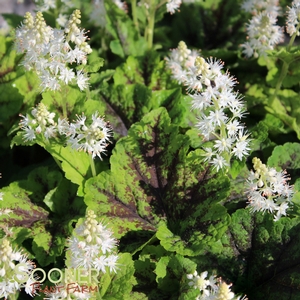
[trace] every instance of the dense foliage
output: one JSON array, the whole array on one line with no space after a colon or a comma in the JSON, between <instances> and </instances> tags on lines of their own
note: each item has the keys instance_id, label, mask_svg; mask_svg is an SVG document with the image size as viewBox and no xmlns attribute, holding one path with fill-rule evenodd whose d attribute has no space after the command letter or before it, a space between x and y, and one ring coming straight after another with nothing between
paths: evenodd
<instances>
[{"instance_id":1,"label":"dense foliage","mask_svg":"<svg viewBox=\"0 0 300 300\"><path fill-rule=\"evenodd\" d=\"M120 1L58 1L38 1L37 14L26 13L24 19L14 14L3 14L11 29L0 34L0 149L2 177L0 181L0 298L17 299L202 299L260 299L300 299L299 244L300 214L300 127L299 64L300 52L297 41L300 25L300 2L211 0L187 1L132 0L126 5ZM97 271L97 276L86 273L76 276L72 272L79 268ZM44 280L39 288L35 283L54 268L53 276ZM54 284L66 286L71 283L79 285L59 292ZM80 278L84 277L87 290L80 289ZM23 277L16 277L16 269L24 271ZM57 279L63 273L63 281Z\"/></svg>"}]
</instances>

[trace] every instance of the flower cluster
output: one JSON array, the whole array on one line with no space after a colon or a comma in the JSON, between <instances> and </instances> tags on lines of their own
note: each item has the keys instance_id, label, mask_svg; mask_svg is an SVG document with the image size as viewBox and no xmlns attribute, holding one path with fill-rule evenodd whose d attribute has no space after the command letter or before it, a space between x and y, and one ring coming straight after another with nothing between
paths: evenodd
<instances>
[{"instance_id":1,"label":"flower cluster","mask_svg":"<svg viewBox=\"0 0 300 300\"><path fill-rule=\"evenodd\" d=\"M7 298L11 295L15 295L21 288L25 288L25 292L31 295L30 285L32 282L30 278L30 275L35 266L30 260L28 260L26 255L19 251L13 250L13 249L7 237L5 237L0 240L0 298Z\"/></svg>"},{"instance_id":2,"label":"flower cluster","mask_svg":"<svg viewBox=\"0 0 300 300\"><path fill-rule=\"evenodd\" d=\"M199 56L199 52L197 51L188 49L186 44L182 41L180 41L178 46L176 49L172 49L170 55L170 57L167 57L166 60L167 67L171 70L172 74L172 78L176 80L179 84L184 84L190 80L189 75L190 77L190 72L189 70L194 67L195 60Z\"/></svg>"},{"instance_id":3,"label":"flower cluster","mask_svg":"<svg viewBox=\"0 0 300 300\"><path fill-rule=\"evenodd\" d=\"M207 279L208 271L202 272L199 276L196 270L193 274L187 274L187 279L190 280L188 284L196 289L198 289L200 293L196 300L246 300L246 297L237 296L230 290L231 286L226 284L221 278L216 278L213 275L208 278Z\"/></svg>"},{"instance_id":4,"label":"flower cluster","mask_svg":"<svg viewBox=\"0 0 300 300\"><path fill-rule=\"evenodd\" d=\"M26 116L20 115L23 118L20 122L20 127L24 132L24 139L27 143L27 141L32 141L36 138L36 134L40 134L42 133L44 137L48 140L50 138L55 136L57 132L57 125L54 120L55 114L48 111L46 107L43 103L39 103L36 108L32 109L31 116L27 114Z\"/></svg>"},{"instance_id":5,"label":"flower cluster","mask_svg":"<svg viewBox=\"0 0 300 300\"><path fill-rule=\"evenodd\" d=\"M57 24L63 27L66 25L67 19L68 16L66 15L67 11L71 8L74 8L74 2L73 4L72 0L64 0L62 6L61 4L59 8L56 0L34 0L35 4L36 2L36 7L38 11L44 12L52 9L53 10L59 10L59 15L57 19L56 20Z\"/></svg>"},{"instance_id":6,"label":"flower cluster","mask_svg":"<svg viewBox=\"0 0 300 300\"><path fill-rule=\"evenodd\" d=\"M108 122L105 121L103 117L98 116L98 112L95 112L92 116L92 121L90 125L86 124L86 116L77 116L77 120L73 123L69 123L66 119L62 119L58 118L57 122L55 122L55 113L51 113L43 103L39 103L36 108L32 109L31 115L19 115L23 118L20 122L20 127L23 132L24 142L32 141L36 139L38 134L40 134L47 140L54 137L64 137L62 140L65 140L65 136L67 137L67 143L71 145L71 147L79 151L82 150L91 154L94 159L97 155L102 160L101 154L103 154L106 150L107 145L112 134L112 129Z\"/></svg>"},{"instance_id":7,"label":"flower cluster","mask_svg":"<svg viewBox=\"0 0 300 300\"><path fill-rule=\"evenodd\" d=\"M35 3L38 10L44 12L44 11L48 11L50 9L56 9L56 0L34 0Z\"/></svg>"},{"instance_id":8,"label":"flower cluster","mask_svg":"<svg viewBox=\"0 0 300 300\"><path fill-rule=\"evenodd\" d=\"M300 16L300 1L298 0L294 0L292 3L292 7L288 7L287 16L287 22L286 29L287 33L291 36L295 34L298 36L300 35L299 26L300 28L300 22L299 24Z\"/></svg>"},{"instance_id":9,"label":"flower cluster","mask_svg":"<svg viewBox=\"0 0 300 300\"><path fill-rule=\"evenodd\" d=\"M250 11L254 14L251 19L247 25L247 30L248 40L240 46L243 48L243 53L248 57L254 56L255 57L265 55L266 51L273 50L276 45L284 41L283 27L276 25L279 11L278 1L274 0L272 1L245 1L242 7L247 11Z\"/></svg>"},{"instance_id":10,"label":"flower cluster","mask_svg":"<svg viewBox=\"0 0 300 300\"><path fill-rule=\"evenodd\" d=\"M233 88L236 82L234 77L233 79L228 72L222 73L223 63L219 60L211 58L206 60L201 57L197 57L194 62L194 65L189 67L181 73L179 81L186 85L192 99L192 108L200 113L199 120L196 126L199 130L202 136L207 140L212 140L213 146L204 148L205 152L205 161L208 161L217 170L229 167L231 158L234 157L241 160L248 155L250 150L249 145L250 140L244 126L239 120L245 115L245 106L239 93L234 92ZM170 58L167 64L173 73L173 77L177 74L181 62L190 59L188 50L185 50L186 57L181 53L179 48L175 53L177 53L177 66L174 62L170 63ZM173 53L173 61L175 56ZM181 44L180 48L183 48Z\"/></svg>"},{"instance_id":11,"label":"flower cluster","mask_svg":"<svg viewBox=\"0 0 300 300\"><path fill-rule=\"evenodd\" d=\"M282 171L278 172L274 168L270 168L263 164L259 158L253 157L253 165L254 171L251 171L248 181L247 180L248 188L247 193L249 202L248 206L251 212L262 211L263 213L267 211L274 215L274 221L276 221L287 214L287 210L291 204L291 200L294 192L293 190L293 186L291 186L287 183L290 179L287 175L286 171Z\"/></svg>"},{"instance_id":12,"label":"flower cluster","mask_svg":"<svg viewBox=\"0 0 300 300\"><path fill-rule=\"evenodd\" d=\"M88 88L88 77L82 70L75 71L67 66L73 63L85 65L87 62L87 54L93 52L86 41L87 38L84 30L79 28L81 14L79 10L75 10L71 16L64 30L60 29L54 29L47 25L41 12L36 13L35 20L29 11L25 15L23 24L16 30L16 39L15 44L18 52L26 54L22 63L27 70L35 70L41 80L41 84L42 91L47 90L59 90L64 83L66 85L76 83L81 90Z\"/></svg>"},{"instance_id":13,"label":"flower cluster","mask_svg":"<svg viewBox=\"0 0 300 300\"><path fill-rule=\"evenodd\" d=\"M112 129L108 123L102 117L98 116L98 111L92 115L92 120L91 124L87 124L85 115L77 116L77 121L68 125L67 123L63 126L61 126L60 131L67 136L68 142L71 146L73 148L79 151L83 151L87 152L92 155L93 159L97 156L102 160L101 154L105 152L107 145L112 134Z\"/></svg>"},{"instance_id":14,"label":"flower cluster","mask_svg":"<svg viewBox=\"0 0 300 300\"><path fill-rule=\"evenodd\" d=\"M272 15L278 16L278 15L280 12L279 0L245 0L242 4L241 6L243 10L252 14L255 15L262 11L266 11L268 13Z\"/></svg>"},{"instance_id":15,"label":"flower cluster","mask_svg":"<svg viewBox=\"0 0 300 300\"><path fill-rule=\"evenodd\" d=\"M97 292L99 277L102 274L107 272L116 273L118 269L117 263L118 257L116 250L117 242L112 233L107 227L97 221L95 213L91 210L87 210L86 215L81 225L74 229L73 234L68 241L66 268L64 271L63 281L60 283L60 287L54 288L54 292L49 291L44 299L52 300L59 299L95 299L94 292ZM95 290L86 290L86 286L93 286ZM85 285L80 286L81 282Z\"/></svg>"},{"instance_id":16,"label":"flower cluster","mask_svg":"<svg viewBox=\"0 0 300 300\"><path fill-rule=\"evenodd\" d=\"M53 10L60 13L56 19L57 24L62 27L66 27L65 26L68 20L68 14L67 14L69 10L70 9L74 8L74 4L72 0L67 0L63 1L63 5L58 6L56 0L34 0L36 4L36 7L38 11L45 12L51 10Z\"/></svg>"},{"instance_id":17,"label":"flower cluster","mask_svg":"<svg viewBox=\"0 0 300 300\"><path fill-rule=\"evenodd\" d=\"M93 268L103 273L110 272L116 273L118 268L117 265L118 255L115 254L116 250L117 242L112 233L106 226L96 220L96 215L92 210L87 210L85 219L83 223L75 229L75 232L69 240L68 253L69 251L70 259L68 266L70 268L80 268L89 269Z\"/></svg>"}]
</instances>

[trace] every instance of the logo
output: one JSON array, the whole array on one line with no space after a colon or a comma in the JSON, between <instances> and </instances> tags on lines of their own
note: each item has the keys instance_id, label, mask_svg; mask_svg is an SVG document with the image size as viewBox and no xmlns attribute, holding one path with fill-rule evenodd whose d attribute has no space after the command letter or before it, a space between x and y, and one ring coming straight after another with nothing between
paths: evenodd
<instances>
[{"instance_id":1,"label":"logo","mask_svg":"<svg viewBox=\"0 0 300 300\"><path fill-rule=\"evenodd\" d=\"M24 272L24 264L21 263L16 266L15 271L15 280L21 283L25 283L30 282L29 286L31 287L31 294L42 293L46 294L57 293L71 294L78 293L91 293L98 292L98 279L99 271L96 269L91 268L91 269L78 268L74 269L68 268L63 271L57 268L50 269L47 273L41 268L36 268L29 274L26 272ZM46 280L51 283L54 284L50 286L43 284Z\"/></svg>"}]
</instances>

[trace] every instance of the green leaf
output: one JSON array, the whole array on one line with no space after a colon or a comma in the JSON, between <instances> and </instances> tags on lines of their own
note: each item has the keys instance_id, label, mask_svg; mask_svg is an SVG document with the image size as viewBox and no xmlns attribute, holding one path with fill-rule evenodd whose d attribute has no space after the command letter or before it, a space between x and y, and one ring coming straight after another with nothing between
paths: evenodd
<instances>
[{"instance_id":1,"label":"green leaf","mask_svg":"<svg viewBox=\"0 0 300 300\"><path fill-rule=\"evenodd\" d=\"M190 113L190 108L188 107L188 103L185 98L181 93L181 89L177 88L178 89L154 91L152 93L151 102L153 109L161 107L165 107L167 110L172 120L172 122L185 127L188 125L188 116Z\"/></svg>"},{"instance_id":2,"label":"green leaf","mask_svg":"<svg viewBox=\"0 0 300 300\"><path fill-rule=\"evenodd\" d=\"M42 102L45 104L49 111L54 112L59 112L62 117L63 111L63 107L66 106L67 116L71 119L75 119L76 114L82 114L83 112L82 108L83 108L85 103L86 97L85 93L80 92L78 88L72 88L68 86L62 87L62 91L49 91L43 92L42 96L43 98Z\"/></svg>"},{"instance_id":3,"label":"green leaf","mask_svg":"<svg viewBox=\"0 0 300 300\"><path fill-rule=\"evenodd\" d=\"M3 83L11 83L11 81L17 77L16 68L22 56L18 55L17 55L16 51L13 47L13 41L11 38L2 36L0 38L0 43L2 46L0 49L0 82Z\"/></svg>"},{"instance_id":4,"label":"green leaf","mask_svg":"<svg viewBox=\"0 0 300 300\"><path fill-rule=\"evenodd\" d=\"M115 5L112 1L107 1L109 2L105 2L106 16L107 23L106 26L106 30L111 34L113 38L113 42L110 44L112 52L122 57L131 55L136 56L140 56L144 54L147 48L147 44L144 38L140 36L131 18L122 10Z\"/></svg>"},{"instance_id":5,"label":"green leaf","mask_svg":"<svg viewBox=\"0 0 300 300\"><path fill-rule=\"evenodd\" d=\"M115 73L115 70L114 70L111 69L96 73L92 73L90 76L90 80L89 81L91 85L99 83L102 83L103 81L107 81L111 79L112 78L114 73ZM93 92L92 90L91 92Z\"/></svg>"},{"instance_id":6,"label":"green leaf","mask_svg":"<svg viewBox=\"0 0 300 300\"><path fill-rule=\"evenodd\" d=\"M13 211L8 215L0 216L1 222L6 224L10 227L22 227L27 228L32 226L35 222L40 221L47 222L48 212L44 209L34 204L29 197L29 192L19 186L20 184L17 182L13 182L7 187L5 187L1 190L4 194L4 201L0 201L0 208L7 208Z\"/></svg>"},{"instance_id":7,"label":"green leaf","mask_svg":"<svg viewBox=\"0 0 300 300\"><path fill-rule=\"evenodd\" d=\"M54 260L57 253L54 255L49 255L50 242L52 238L50 233L46 231L46 225L49 226L48 213L45 209L34 204L30 198L29 199L30 192L20 187L19 184L22 185L22 182L14 182L7 187L2 189L5 194L4 201L0 201L0 208L6 209L10 209L12 212L7 215L0 216L1 222L2 224L6 224L9 228L13 227L22 228L30 228L31 230L25 233L26 235L22 237L19 234L19 241L30 238L33 239L32 245L32 249L35 259L43 266L48 264Z\"/></svg>"},{"instance_id":8,"label":"green leaf","mask_svg":"<svg viewBox=\"0 0 300 300\"><path fill-rule=\"evenodd\" d=\"M279 96L280 100L284 106L285 107L285 111L291 116L296 118L298 124L300 121L299 113L300 111L300 105L298 100L299 98L299 94L294 91L290 89L281 89L278 93L278 98Z\"/></svg>"},{"instance_id":9,"label":"green leaf","mask_svg":"<svg viewBox=\"0 0 300 300\"><path fill-rule=\"evenodd\" d=\"M0 223L14 229L15 234L20 246L23 244L33 258L35 258L40 265L45 266L56 261L58 257L62 255L65 245L66 238L74 228L70 224L86 211L82 199L76 197L77 188L70 181L66 180L58 170L43 166L33 169L28 175L28 179L17 181L2 189L4 193L4 201L0 201L0 208L12 210L9 214L0 215Z\"/></svg>"},{"instance_id":10,"label":"green leaf","mask_svg":"<svg viewBox=\"0 0 300 300\"><path fill-rule=\"evenodd\" d=\"M278 58L282 61L288 64L290 64L299 58L300 52L297 47L291 50L293 51L288 51L286 47L282 47L279 51L276 50L272 51L268 51L268 55L269 53L270 57L274 57ZM296 51L293 50L295 49Z\"/></svg>"},{"instance_id":11,"label":"green leaf","mask_svg":"<svg viewBox=\"0 0 300 300\"><path fill-rule=\"evenodd\" d=\"M247 99L248 108L252 109L251 108L252 106L256 106L259 104L267 104L267 100L268 98L267 93L268 93L267 89L263 86L256 84L254 84L250 86L246 93Z\"/></svg>"},{"instance_id":12,"label":"green leaf","mask_svg":"<svg viewBox=\"0 0 300 300\"><path fill-rule=\"evenodd\" d=\"M40 101L40 81L37 75L34 71L25 71L27 72L21 74L19 77L14 80L14 82L13 86L15 86L23 97L23 105L22 110L23 114L28 113L28 110L33 108L37 102L38 101Z\"/></svg>"},{"instance_id":13,"label":"green leaf","mask_svg":"<svg viewBox=\"0 0 300 300\"><path fill-rule=\"evenodd\" d=\"M0 123L4 123L10 120L13 116L17 115L21 108L23 99L22 95L18 92L18 89L12 86L11 83L2 83L4 84L0 84L0 95L1 93L0 102L1 107L0 116Z\"/></svg>"},{"instance_id":14,"label":"green leaf","mask_svg":"<svg viewBox=\"0 0 300 300\"><path fill-rule=\"evenodd\" d=\"M125 53L124 52L120 41L118 40L114 40L110 42L110 48L113 53L123 58L125 57Z\"/></svg>"},{"instance_id":15,"label":"green leaf","mask_svg":"<svg viewBox=\"0 0 300 300\"><path fill-rule=\"evenodd\" d=\"M143 74L144 81L147 86L153 91L162 91L167 89L172 81L169 74L166 70L165 61L156 51L151 51L146 53L143 57L140 57L139 61ZM172 85L171 89L174 86Z\"/></svg>"},{"instance_id":16,"label":"green leaf","mask_svg":"<svg viewBox=\"0 0 300 300\"><path fill-rule=\"evenodd\" d=\"M189 256L193 256L194 252L190 249L188 249L186 243L182 240L180 236L176 235L175 235L170 231L166 225L162 223L161 226L160 225L156 234L157 238L161 241L161 245L167 250L169 251L173 251L185 255Z\"/></svg>"},{"instance_id":17,"label":"green leaf","mask_svg":"<svg viewBox=\"0 0 300 300\"><path fill-rule=\"evenodd\" d=\"M203 146L203 138L201 136L200 132L196 128L192 128L188 130L187 129L186 135L189 136L190 142L192 147L196 149L197 148L201 148L199 147Z\"/></svg>"},{"instance_id":18,"label":"green leaf","mask_svg":"<svg viewBox=\"0 0 300 300\"><path fill-rule=\"evenodd\" d=\"M253 138L257 139L261 142L264 142L267 138L269 134L278 135L278 134L287 133L287 130L283 127L285 127L283 122L280 119L273 115L267 113L265 116L264 120L260 122L253 128L253 132L251 132L251 136L253 136Z\"/></svg>"},{"instance_id":19,"label":"green leaf","mask_svg":"<svg viewBox=\"0 0 300 300\"><path fill-rule=\"evenodd\" d=\"M159 291L157 281L156 282L157 275L154 273L157 273L156 269L159 261L162 257L166 257L169 253L165 249L159 245L157 246L151 245L147 245L143 249L139 255L138 260L134 261L135 269L135 275L139 284L135 288L135 290L140 291L147 291L147 296L156 299L161 299L163 296L162 291Z\"/></svg>"},{"instance_id":20,"label":"green leaf","mask_svg":"<svg viewBox=\"0 0 300 300\"><path fill-rule=\"evenodd\" d=\"M54 158L61 162L62 169L65 173L66 178L72 182L82 187L89 176L90 172L90 158L88 153L82 152L77 151L69 146L64 147L58 144L51 143L53 144L46 145L45 148Z\"/></svg>"},{"instance_id":21,"label":"green leaf","mask_svg":"<svg viewBox=\"0 0 300 300\"><path fill-rule=\"evenodd\" d=\"M105 115L106 109L106 104L97 100L89 99L84 102L84 106L82 108L82 112L84 112L84 114L90 118L96 112L98 112L100 116ZM74 123L74 120L73 121Z\"/></svg>"},{"instance_id":22,"label":"green leaf","mask_svg":"<svg viewBox=\"0 0 300 300\"><path fill-rule=\"evenodd\" d=\"M166 256L160 259L156 265L155 271L156 275L156 281L159 282L159 280L165 278L167 274L167 266L171 258L172 257Z\"/></svg>"},{"instance_id":23,"label":"green leaf","mask_svg":"<svg viewBox=\"0 0 300 300\"><path fill-rule=\"evenodd\" d=\"M130 55L125 62L117 67L114 76L114 83L116 86L121 85L125 85L138 83L143 84L150 88L152 91L156 91L158 92L167 89L168 85L174 86L171 79L169 74L166 70L165 64L165 60L161 59L160 55L155 52L148 52L143 56L135 57Z\"/></svg>"},{"instance_id":24,"label":"green leaf","mask_svg":"<svg viewBox=\"0 0 300 300\"><path fill-rule=\"evenodd\" d=\"M94 73L98 72L100 68L104 65L104 59L99 57L95 57L91 62L90 58L89 61L87 65L85 66L84 70L89 73Z\"/></svg>"},{"instance_id":25,"label":"green leaf","mask_svg":"<svg viewBox=\"0 0 300 300\"><path fill-rule=\"evenodd\" d=\"M169 231L178 238L167 242L162 238L161 243L167 250L176 251L181 254L195 255L209 250L218 251L218 240L226 230L229 220L226 209L218 203L222 201L229 195L229 179L213 173L203 165L200 149L187 154L189 141L187 137L178 133L178 127L170 123L170 118L164 108L159 108L149 113L138 123L132 126L127 137L120 139L117 143L110 159L111 167L111 172L104 172L87 181L85 188L86 193L85 202L89 208L101 215L106 216L115 227L115 233L119 237L123 236L130 231L155 231L160 222L165 222Z\"/></svg>"},{"instance_id":26,"label":"green leaf","mask_svg":"<svg viewBox=\"0 0 300 300\"><path fill-rule=\"evenodd\" d=\"M171 296L177 299L179 296L187 292L186 283L186 275L192 273L196 270L197 265L189 259L177 254L174 255L166 256L161 258L158 262L155 271L157 275L158 288L168 295L173 295Z\"/></svg>"},{"instance_id":27,"label":"green leaf","mask_svg":"<svg viewBox=\"0 0 300 300\"><path fill-rule=\"evenodd\" d=\"M38 262L41 266L46 266L55 261L55 258L50 256L49 253L50 248L52 243L52 237L50 233L48 232L40 232L40 229L38 228L37 227L34 233L34 238L32 244L32 249Z\"/></svg>"},{"instance_id":28,"label":"green leaf","mask_svg":"<svg viewBox=\"0 0 300 300\"><path fill-rule=\"evenodd\" d=\"M143 250L141 254L139 255L139 259L134 262L136 272L136 276L139 280L139 286L146 286L150 287L154 289L156 286L155 277L156 279L154 272L156 264L156 256L157 258L161 257L161 255L157 255L157 247L153 246L146 246ZM163 251L165 252L164 248Z\"/></svg>"},{"instance_id":29,"label":"green leaf","mask_svg":"<svg viewBox=\"0 0 300 300\"><path fill-rule=\"evenodd\" d=\"M231 252L236 259L230 259L230 264L227 270L227 278L230 272L240 272L234 274L250 299L288 299L292 298L297 299L300 295L298 287L300 282L300 277L297 271L299 266L300 259L299 250L299 218L290 219L285 217L276 222L272 221L272 215L268 214L263 215L259 213L251 215L248 210L240 209L233 214L230 229L232 239L231 243L234 243L235 247ZM223 265L223 269L226 270L226 265Z\"/></svg>"},{"instance_id":30,"label":"green leaf","mask_svg":"<svg viewBox=\"0 0 300 300\"><path fill-rule=\"evenodd\" d=\"M143 290L145 287L151 291L149 297L158 299L166 297L169 299L177 299L181 295L187 294L187 285L186 274L192 273L196 270L197 264L188 259L178 254L166 252L161 246L152 246L146 246L140 254L139 259L135 262L136 272L136 276L138 283L138 289ZM152 277L154 273L156 276Z\"/></svg>"},{"instance_id":31,"label":"green leaf","mask_svg":"<svg viewBox=\"0 0 300 300\"><path fill-rule=\"evenodd\" d=\"M300 159L299 154L300 148L300 144L298 143L285 143L284 145L276 146L273 151L267 162L268 166L273 167L274 167L278 170L288 170L288 174L295 176L296 178L299 177Z\"/></svg>"},{"instance_id":32,"label":"green leaf","mask_svg":"<svg viewBox=\"0 0 300 300\"><path fill-rule=\"evenodd\" d=\"M2 16L9 25L13 28L17 28L23 20L23 17L16 14L4 13L1 14Z\"/></svg>"},{"instance_id":33,"label":"green leaf","mask_svg":"<svg viewBox=\"0 0 300 300\"><path fill-rule=\"evenodd\" d=\"M230 170L229 171L233 179L234 179L240 174L241 170L245 167L246 163L244 159L243 161L238 160L234 160L231 164L230 166Z\"/></svg>"},{"instance_id":34,"label":"green leaf","mask_svg":"<svg viewBox=\"0 0 300 300\"><path fill-rule=\"evenodd\" d=\"M151 96L151 92L148 88L143 85L139 84L134 84L130 85L119 85L113 89L112 98L110 99L111 103L115 110L121 118L127 129L134 123L141 119L143 115L149 111L150 100Z\"/></svg>"},{"instance_id":35,"label":"green leaf","mask_svg":"<svg viewBox=\"0 0 300 300\"><path fill-rule=\"evenodd\" d=\"M130 299L130 293L133 286L137 283L133 275L135 270L133 261L129 253L119 253L119 257L117 261L118 267L117 273L112 277L111 282L105 294L101 299L110 300L119 299L121 300L126 299Z\"/></svg>"},{"instance_id":36,"label":"green leaf","mask_svg":"<svg viewBox=\"0 0 300 300\"><path fill-rule=\"evenodd\" d=\"M129 56L126 61L126 62L117 67L115 73L113 77L115 86L121 85L125 85L137 83L144 84L144 80L142 76L142 69L140 65L139 59L132 56Z\"/></svg>"}]
</instances>

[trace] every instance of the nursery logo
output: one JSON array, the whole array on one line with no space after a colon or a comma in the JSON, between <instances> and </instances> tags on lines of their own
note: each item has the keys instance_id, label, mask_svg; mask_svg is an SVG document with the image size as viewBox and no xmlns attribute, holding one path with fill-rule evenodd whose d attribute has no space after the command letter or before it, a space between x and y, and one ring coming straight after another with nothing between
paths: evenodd
<instances>
[{"instance_id":1,"label":"nursery logo","mask_svg":"<svg viewBox=\"0 0 300 300\"><path fill-rule=\"evenodd\" d=\"M93 268L89 269L80 268L74 269L65 269L63 273L59 268L53 268L47 272L41 268L37 268L32 271L30 275L23 271L24 270L22 264L16 266L15 272L18 282L23 282L32 283L27 285L31 287L31 293L34 294L38 292L46 294L57 293L71 294L76 293L89 293L98 292L98 287L96 284L99 282L97 278L99 274L98 270ZM50 282L54 284L50 286L42 284L46 279ZM94 285L91 285L92 282Z\"/></svg>"},{"instance_id":2,"label":"nursery logo","mask_svg":"<svg viewBox=\"0 0 300 300\"><path fill-rule=\"evenodd\" d=\"M32 294L36 294L37 292L46 294L46 295L54 293L60 293L64 291L66 294L79 293L90 293L97 292L98 290L98 286L86 285L79 285L79 284L75 282L64 285L42 286L40 282L35 282L31 284L30 285ZM63 298L57 298L60 299L65 299Z\"/></svg>"}]
</instances>

